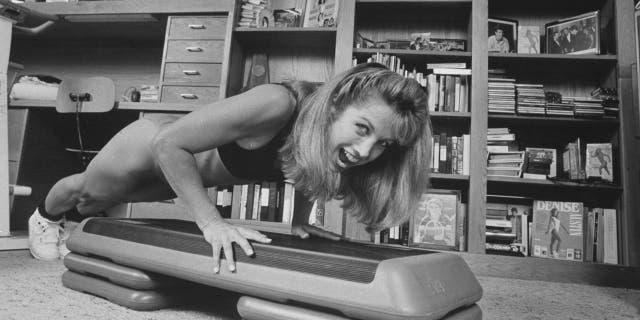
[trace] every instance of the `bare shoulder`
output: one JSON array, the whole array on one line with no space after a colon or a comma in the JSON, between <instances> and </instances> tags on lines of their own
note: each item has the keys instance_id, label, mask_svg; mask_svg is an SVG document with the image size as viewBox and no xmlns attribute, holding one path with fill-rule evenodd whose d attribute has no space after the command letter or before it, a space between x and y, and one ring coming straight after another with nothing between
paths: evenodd
<instances>
[{"instance_id":1,"label":"bare shoulder","mask_svg":"<svg viewBox=\"0 0 640 320\"><path fill-rule=\"evenodd\" d=\"M285 86L274 84L265 84L256 87L242 94L244 99L250 100L249 104L256 106L257 111L268 118L273 119L279 119L288 120L295 110L296 105L296 101L292 93Z\"/></svg>"}]
</instances>

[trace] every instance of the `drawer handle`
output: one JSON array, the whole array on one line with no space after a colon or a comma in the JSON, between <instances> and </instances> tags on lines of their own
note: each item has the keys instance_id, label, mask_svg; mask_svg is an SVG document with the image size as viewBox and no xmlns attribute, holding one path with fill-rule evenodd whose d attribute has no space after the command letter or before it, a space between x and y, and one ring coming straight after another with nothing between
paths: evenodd
<instances>
[{"instance_id":1,"label":"drawer handle","mask_svg":"<svg viewBox=\"0 0 640 320\"><path fill-rule=\"evenodd\" d=\"M185 99L193 100L198 99L198 96L196 94L190 93L181 93L180 96Z\"/></svg>"},{"instance_id":2,"label":"drawer handle","mask_svg":"<svg viewBox=\"0 0 640 320\"><path fill-rule=\"evenodd\" d=\"M200 47L186 47L185 49L190 52L201 52L204 50Z\"/></svg>"},{"instance_id":3,"label":"drawer handle","mask_svg":"<svg viewBox=\"0 0 640 320\"><path fill-rule=\"evenodd\" d=\"M187 26L191 29L197 30L198 29L205 29L205 25L201 24L190 24Z\"/></svg>"},{"instance_id":4,"label":"drawer handle","mask_svg":"<svg viewBox=\"0 0 640 320\"><path fill-rule=\"evenodd\" d=\"M196 75L200 75L200 72L196 70L183 70L183 73L186 75L194 76Z\"/></svg>"}]
</instances>

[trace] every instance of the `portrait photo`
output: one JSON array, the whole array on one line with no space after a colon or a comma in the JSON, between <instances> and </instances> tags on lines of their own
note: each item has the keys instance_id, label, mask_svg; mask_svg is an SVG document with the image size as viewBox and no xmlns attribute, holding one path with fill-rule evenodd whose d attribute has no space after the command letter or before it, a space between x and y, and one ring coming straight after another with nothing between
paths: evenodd
<instances>
[{"instance_id":1,"label":"portrait photo","mask_svg":"<svg viewBox=\"0 0 640 320\"><path fill-rule=\"evenodd\" d=\"M555 54L600 54L599 11L594 11L584 14L545 24L546 48L546 53Z\"/></svg>"},{"instance_id":2,"label":"portrait photo","mask_svg":"<svg viewBox=\"0 0 640 320\"><path fill-rule=\"evenodd\" d=\"M499 18L488 18L488 52L494 52L503 53L516 52L518 39L518 21L509 19Z\"/></svg>"},{"instance_id":3,"label":"portrait photo","mask_svg":"<svg viewBox=\"0 0 640 320\"><path fill-rule=\"evenodd\" d=\"M456 247L457 221L458 211L460 199L460 192L456 190L431 189L426 193L422 195L418 209L415 213L410 221L410 245L422 247L433 248L451 249Z\"/></svg>"}]
</instances>

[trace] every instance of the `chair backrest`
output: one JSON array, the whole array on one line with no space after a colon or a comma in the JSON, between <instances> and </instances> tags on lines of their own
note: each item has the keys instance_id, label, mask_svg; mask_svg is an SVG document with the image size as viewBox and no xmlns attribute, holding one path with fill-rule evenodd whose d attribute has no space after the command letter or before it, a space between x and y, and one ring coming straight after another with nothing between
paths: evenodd
<instances>
[{"instance_id":1,"label":"chair backrest","mask_svg":"<svg viewBox=\"0 0 640 320\"><path fill-rule=\"evenodd\" d=\"M79 77L75 78L64 78L58 89L56 104L56 111L62 113L73 113L77 112L84 113L94 113L107 112L113 109L115 105L115 84L111 79L104 77Z\"/></svg>"}]
</instances>

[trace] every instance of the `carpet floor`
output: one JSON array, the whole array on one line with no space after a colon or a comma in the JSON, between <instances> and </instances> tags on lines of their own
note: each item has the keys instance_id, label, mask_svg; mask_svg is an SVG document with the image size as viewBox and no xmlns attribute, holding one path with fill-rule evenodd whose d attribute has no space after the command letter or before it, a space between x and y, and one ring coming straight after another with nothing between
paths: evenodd
<instances>
[{"instance_id":1,"label":"carpet floor","mask_svg":"<svg viewBox=\"0 0 640 320\"><path fill-rule=\"evenodd\" d=\"M61 284L61 275L66 270L61 261L45 262L32 259L27 251L0 251L0 319L9 320L106 319L184 320L189 319L240 319L234 307L238 297L232 294L227 295L213 294L183 306L155 311L140 312L131 310L97 297L67 289ZM478 304L482 309L483 319L497 320L506 319L540 320L547 319L595 320L640 319L640 290L613 288L574 284L508 279L489 277L478 277L484 291L483 297Z\"/></svg>"}]
</instances>

